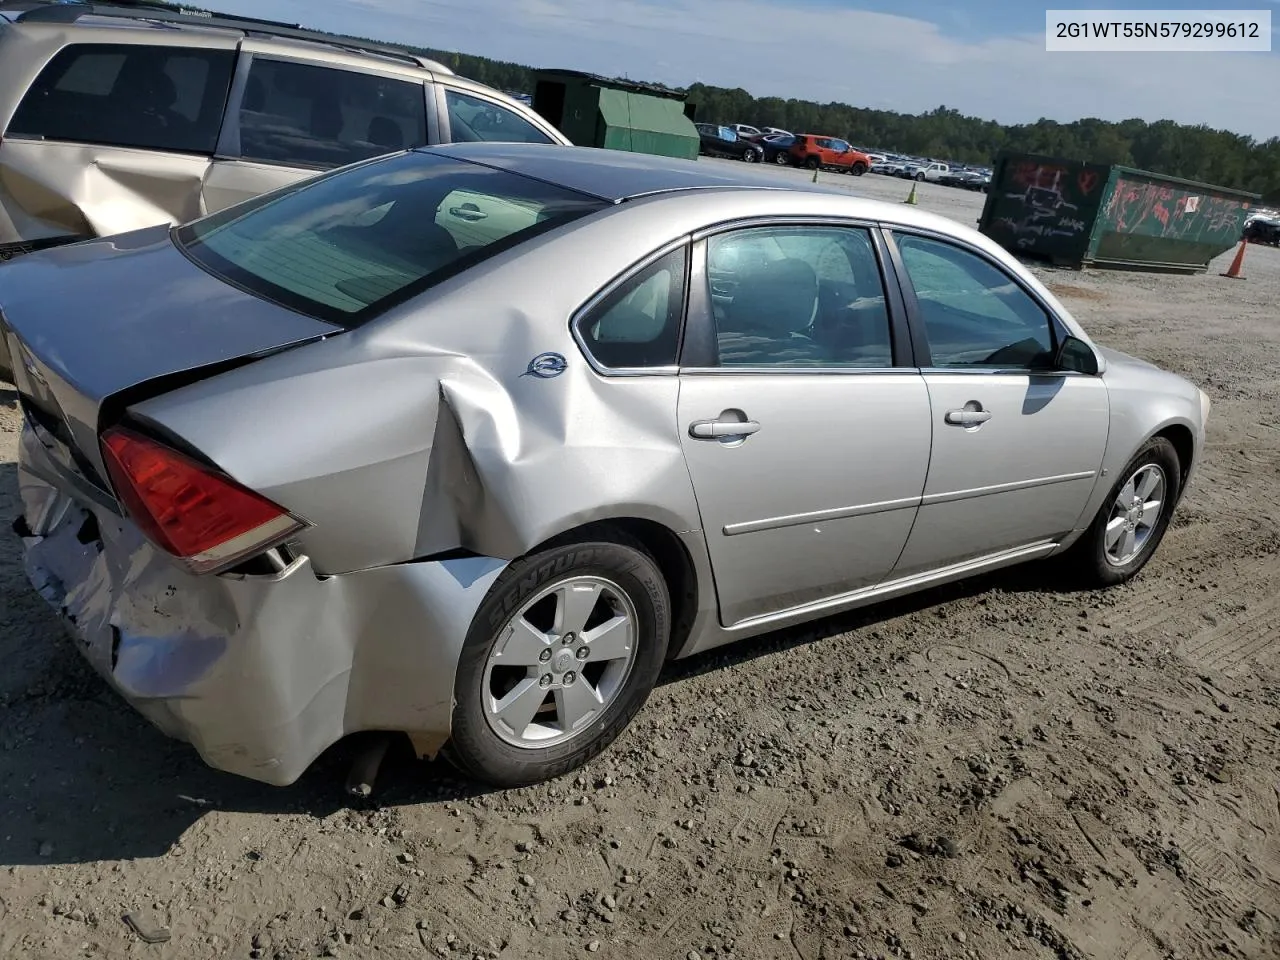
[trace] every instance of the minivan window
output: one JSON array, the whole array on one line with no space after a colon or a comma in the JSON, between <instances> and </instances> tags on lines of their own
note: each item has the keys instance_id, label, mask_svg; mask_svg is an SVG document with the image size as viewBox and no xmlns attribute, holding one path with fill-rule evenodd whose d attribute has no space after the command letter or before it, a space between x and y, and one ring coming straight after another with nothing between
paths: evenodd
<instances>
[{"instance_id":1,"label":"minivan window","mask_svg":"<svg viewBox=\"0 0 1280 960\"><path fill-rule=\"evenodd\" d=\"M8 134L53 140L198 154L214 153L236 57L232 51L126 44L73 44L56 54L32 83L9 124Z\"/></svg>"},{"instance_id":2,"label":"minivan window","mask_svg":"<svg viewBox=\"0 0 1280 960\"><path fill-rule=\"evenodd\" d=\"M471 96L450 88L445 88L444 92L449 119L451 138L453 142L475 142L480 141L536 143L549 144L553 142L551 138L513 111L491 101Z\"/></svg>"},{"instance_id":3,"label":"minivan window","mask_svg":"<svg viewBox=\"0 0 1280 960\"><path fill-rule=\"evenodd\" d=\"M393 305L518 244L606 206L597 198L497 169L427 153L408 152L349 167L226 210L175 230L175 241L196 264L244 290L316 318L349 327L364 322Z\"/></svg>"},{"instance_id":4,"label":"minivan window","mask_svg":"<svg viewBox=\"0 0 1280 960\"><path fill-rule=\"evenodd\" d=\"M427 143L424 83L320 66L272 59L254 55L237 117L241 158L300 167L328 169Z\"/></svg>"}]
</instances>

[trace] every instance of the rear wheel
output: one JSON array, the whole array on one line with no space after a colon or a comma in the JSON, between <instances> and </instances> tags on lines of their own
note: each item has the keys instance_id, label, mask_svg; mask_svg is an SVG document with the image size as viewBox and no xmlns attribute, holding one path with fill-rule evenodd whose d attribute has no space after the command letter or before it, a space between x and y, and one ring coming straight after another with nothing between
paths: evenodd
<instances>
[{"instance_id":1,"label":"rear wheel","mask_svg":"<svg viewBox=\"0 0 1280 960\"><path fill-rule=\"evenodd\" d=\"M1181 468L1175 448L1166 438L1158 437L1147 442L1130 461L1109 493L1090 526L1063 558L1086 585L1107 586L1123 583L1137 574L1153 555L1167 529L1180 494Z\"/></svg>"},{"instance_id":2,"label":"rear wheel","mask_svg":"<svg viewBox=\"0 0 1280 960\"><path fill-rule=\"evenodd\" d=\"M662 667L670 626L670 604L666 584L654 560L639 544L619 532L604 540L566 543L515 561L500 577L474 618L458 664L452 734L444 753L465 774L498 787L524 786L568 772L600 753L619 735L646 700Z\"/></svg>"},{"instance_id":3,"label":"rear wheel","mask_svg":"<svg viewBox=\"0 0 1280 960\"><path fill-rule=\"evenodd\" d=\"M811 156L806 159L805 166L809 169L816 170L820 167L821 163L820 159L816 156Z\"/></svg>"}]
</instances>

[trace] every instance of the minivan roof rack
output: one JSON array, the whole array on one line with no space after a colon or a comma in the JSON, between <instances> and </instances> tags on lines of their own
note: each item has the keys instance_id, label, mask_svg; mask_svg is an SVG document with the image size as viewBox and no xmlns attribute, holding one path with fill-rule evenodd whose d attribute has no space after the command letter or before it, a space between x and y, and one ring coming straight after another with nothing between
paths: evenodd
<instances>
[{"instance_id":1,"label":"minivan roof rack","mask_svg":"<svg viewBox=\"0 0 1280 960\"><path fill-rule=\"evenodd\" d=\"M378 55L442 74L453 74L452 70L442 63L423 57L404 47L305 29L299 25L244 16L211 12L189 7L181 7L152 0L111 0L105 3L80 2L76 0L51 0L24 10L15 20L20 23L73 23L86 16L99 16L146 20L163 23L232 29L251 34L312 42L348 51Z\"/></svg>"}]
</instances>

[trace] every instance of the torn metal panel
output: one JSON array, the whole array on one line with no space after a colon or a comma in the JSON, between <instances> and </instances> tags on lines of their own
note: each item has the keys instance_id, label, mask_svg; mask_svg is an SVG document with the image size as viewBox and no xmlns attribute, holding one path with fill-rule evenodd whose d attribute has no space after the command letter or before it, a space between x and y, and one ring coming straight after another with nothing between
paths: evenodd
<instances>
[{"instance_id":1,"label":"torn metal panel","mask_svg":"<svg viewBox=\"0 0 1280 960\"><path fill-rule=\"evenodd\" d=\"M452 713L454 667L472 615L506 562L485 557L389 566L339 577L318 577L305 556L271 575L191 576L143 539L132 524L101 508L85 509L38 478L25 464L43 455L30 429L24 431L20 484L28 530L25 539L27 574L47 601L67 620L84 655L121 695L165 733L192 743L210 766L274 784L290 784L328 746L348 733L371 729L414 730L422 743L439 745L447 737Z\"/></svg>"}]
</instances>

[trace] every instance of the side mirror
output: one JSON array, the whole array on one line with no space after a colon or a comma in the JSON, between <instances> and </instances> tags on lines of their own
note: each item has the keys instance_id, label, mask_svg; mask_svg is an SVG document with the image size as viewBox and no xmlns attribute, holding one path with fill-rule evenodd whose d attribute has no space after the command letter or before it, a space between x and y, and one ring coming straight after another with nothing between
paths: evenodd
<instances>
[{"instance_id":1,"label":"side mirror","mask_svg":"<svg viewBox=\"0 0 1280 960\"><path fill-rule=\"evenodd\" d=\"M1075 336L1066 336L1059 345L1054 358L1054 366L1057 370L1075 372L1091 376L1097 375L1099 371L1099 364L1097 356L1092 347Z\"/></svg>"}]
</instances>

